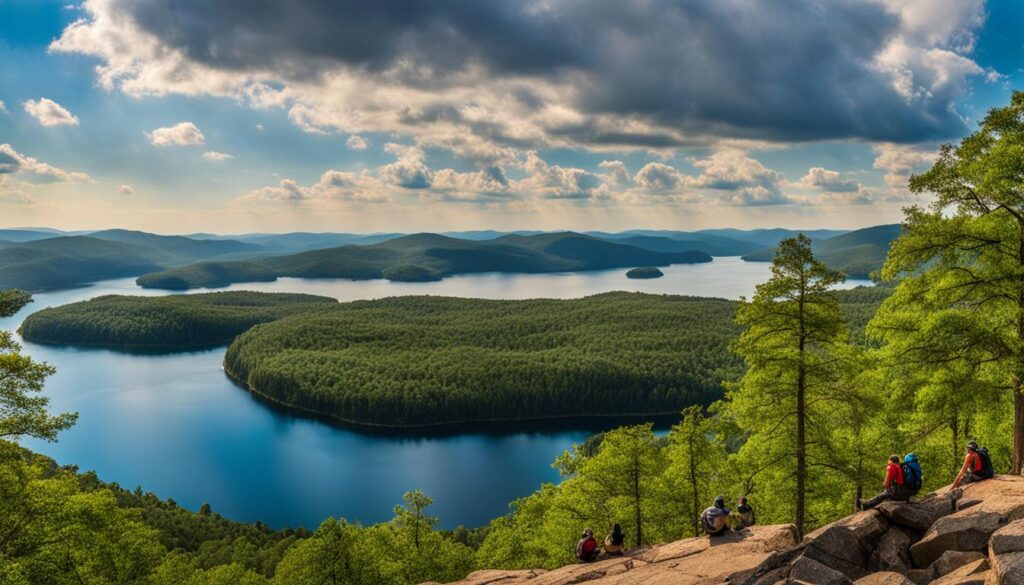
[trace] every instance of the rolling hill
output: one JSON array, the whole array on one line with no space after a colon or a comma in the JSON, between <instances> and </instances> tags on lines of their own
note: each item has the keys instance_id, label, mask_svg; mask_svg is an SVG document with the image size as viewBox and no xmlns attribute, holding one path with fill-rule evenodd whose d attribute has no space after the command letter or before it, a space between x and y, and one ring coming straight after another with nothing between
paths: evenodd
<instances>
[{"instance_id":1,"label":"rolling hill","mask_svg":"<svg viewBox=\"0 0 1024 585\"><path fill-rule=\"evenodd\" d=\"M77 286L105 279L133 276L212 258L234 257L240 254L252 255L259 247L234 241L200 241L178 236L165 236L122 230L108 230L87 236L62 236L18 242L12 242L0 245L0 289L16 288L32 292Z\"/></svg>"},{"instance_id":2,"label":"rolling hill","mask_svg":"<svg viewBox=\"0 0 1024 585\"><path fill-rule=\"evenodd\" d=\"M812 247L817 258L830 267L845 272L850 278L869 278L871 273L880 269L884 263L891 242L899 236L902 229L898 223L867 228L824 239L812 239ZM774 254L774 248L764 248L742 256L745 261L760 262L770 262Z\"/></svg>"},{"instance_id":3,"label":"rolling hill","mask_svg":"<svg viewBox=\"0 0 1024 585\"><path fill-rule=\"evenodd\" d=\"M224 277L216 285L250 281L250 274L261 274L261 268L268 269L278 276L310 278L386 279L400 281L423 281L438 280L454 274L488 272L536 273L644 266L664 266L675 263L709 262L713 259L706 253L694 251L661 252L570 232L529 235L505 235L492 240L478 241L425 233L406 236L367 246L351 245L284 256L269 257L243 262L224 262L195 264L142 276L137 281L142 287L179 289L210 286L209 275L213 270Z\"/></svg>"}]
</instances>

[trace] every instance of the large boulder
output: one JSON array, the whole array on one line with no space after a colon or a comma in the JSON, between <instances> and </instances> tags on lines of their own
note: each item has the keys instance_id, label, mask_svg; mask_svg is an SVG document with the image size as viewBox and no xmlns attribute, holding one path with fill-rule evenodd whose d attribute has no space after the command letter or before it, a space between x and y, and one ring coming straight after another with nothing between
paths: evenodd
<instances>
[{"instance_id":1,"label":"large boulder","mask_svg":"<svg viewBox=\"0 0 1024 585\"><path fill-rule=\"evenodd\" d=\"M991 537L989 543L989 551L993 554L999 554L1024 551L1024 519L1020 520L1016 520L997 530Z\"/></svg>"},{"instance_id":2,"label":"large boulder","mask_svg":"<svg viewBox=\"0 0 1024 585\"><path fill-rule=\"evenodd\" d=\"M806 544L817 538L826 531L836 527L843 527L852 532L865 550L873 549L878 540L886 531L889 527L889 523L878 509L864 511L858 512L817 529L807 534L803 540Z\"/></svg>"},{"instance_id":3,"label":"large boulder","mask_svg":"<svg viewBox=\"0 0 1024 585\"><path fill-rule=\"evenodd\" d=\"M915 537L908 530L895 526L884 533L879 540L877 545L869 558L868 569L875 572L884 571L906 574L911 567L910 547Z\"/></svg>"},{"instance_id":4,"label":"large boulder","mask_svg":"<svg viewBox=\"0 0 1024 585\"><path fill-rule=\"evenodd\" d=\"M882 503L877 509L892 523L910 528L922 532L927 530L940 518L953 513L955 509L958 492L947 492L942 494L932 494L920 500L905 502L890 501Z\"/></svg>"},{"instance_id":5,"label":"large boulder","mask_svg":"<svg viewBox=\"0 0 1024 585\"><path fill-rule=\"evenodd\" d=\"M938 579L931 582L931 585L985 585L986 580L989 576L989 566L987 560L982 559L959 568L952 572Z\"/></svg>"},{"instance_id":6,"label":"large boulder","mask_svg":"<svg viewBox=\"0 0 1024 585\"><path fill-rule=\"evenodd\" d=\"M914 585L916 584L900 573L883 571L871 574L856 581L853 585Z\"/></svg>"},{"instance_id":7,"label":"large boulder","mask_svg":"<svg viewBox=\"0 0 1024 585\"><path fill-rule=\"evenodd\" d=\"M836 525L831 527L817 535L814 539L807 543L802 555L825 565L830 568L843 574L851 580L858 579L867 574L868 551L863 547L854 532L845 527Z\"/></svg>"},{"instance_id":8,"label":"large boulder","mask_svg":"<svg viewBox=\"0 0 1024 585\"><path fill-rule=\"evenodd\" d=\"M927 569L932 579L937 579L953 572L959 568L986 558L984 554L976 551L959 551L951 550L945 552L934 562Z\"/></svg>"},{"instance_id":9,"label":"large boulder","mask_svg":"<svg viewBox=\"0 0 1024 585\"><path fill-rule=\"evenodd\" d=\"M790 568L788 583L798 583L812 585L852 585L852 581L842 573L806 556L802 556L794 561Z\"/></svg>"},{"instance_id":10,"label":"large boulder","mask_svg":"<svg viewBox=\"0 0 1024 585\"><path fill-rule=\"evenodd\" d=\"M996 585L1024 585L1024 552L1009 552L996 555L994 554L989 556L989 562L991 566L991 574L990 581Z\"/></svg>"}]
</instances>

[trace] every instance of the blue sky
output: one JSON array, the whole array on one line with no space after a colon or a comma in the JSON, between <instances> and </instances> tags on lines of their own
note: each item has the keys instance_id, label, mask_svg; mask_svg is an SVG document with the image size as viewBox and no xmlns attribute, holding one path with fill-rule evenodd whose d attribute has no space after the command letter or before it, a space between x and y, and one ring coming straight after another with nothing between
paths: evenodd
<instances>
[{"instance_id":1,"label":"blue sky","mask_svg":"<svg viewBox=\"0 0 1024 585\"><path fill-rule=\"evenodd\" d=\"M228 0L93 0L79 4L41 0L0 0L0 225L82 229L118 226L162 232L337 231L406 231L489 228L588 229L743 227L855 227L898 221L901 207L921 200L905 191L908 174L927 168L938 144L965 136L989 108L1007 103L1013 89L1024 89L1024 4L1009 0L563 0L403 2Z\"/></svg>"}]
</instances>

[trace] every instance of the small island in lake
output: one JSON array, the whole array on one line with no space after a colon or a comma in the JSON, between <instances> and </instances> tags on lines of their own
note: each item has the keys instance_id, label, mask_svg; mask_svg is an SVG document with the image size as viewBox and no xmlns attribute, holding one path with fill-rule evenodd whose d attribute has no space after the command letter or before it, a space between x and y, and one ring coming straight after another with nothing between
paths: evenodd
<instances>
[{"instance_id":1,"label":"small island in lake","mask_svg":"<svg viewBox=\"0 0 1024 585\"><path fill-rule=\"evenodd\" d=\"M662 277L664 274L658 267L639 267L638 268L634 268L626 272L626 277L632 279L653 279Z\"/></svg>"}]
</instances>

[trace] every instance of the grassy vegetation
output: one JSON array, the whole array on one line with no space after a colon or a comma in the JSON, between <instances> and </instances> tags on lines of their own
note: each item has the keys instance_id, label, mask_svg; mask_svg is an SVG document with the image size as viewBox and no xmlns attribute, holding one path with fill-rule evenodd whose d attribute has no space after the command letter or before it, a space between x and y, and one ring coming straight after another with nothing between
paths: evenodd
<instances>
[{"instance_id":1,"label":"grassy vegetation","mask_svg":"<svg viewBox=\"0 0 1024 585\"><path fill-rule=\"evenodd\" d=\"M337 302L333 298L300 294L262 293L241 291L202 294L149 297L111 295L40 311L29 316L20 329L24 338L33 342L117 347L186 348L218 345L228 343L241 333L256 325L301 312L308 312Z\"/></svg>"},{"instance_id":2,"label":"grassy vegetation","mask_svg":"<svg viewBox=\"0 0 1024 585\"><path fill-rule=\"evenodd\" d=\"M488 272L538 273L627 267L640 265L665 266L674 263L708 262L713 259L703 252L687 251L661 252L573 233L510 235L487 241L464 240L435 234L416 234L365 246L345 246L284 256L270 257L250 262L220 262L212 264L192 265L143 276L137 280L141 287L174 288L209 286L211 271L218 273L217 285L254 280L254 276L267 276L259 267L279 276L311 278L386 279L401 281L420 281L437 280L454 274Z\"/></svg>"}]
</instances>

